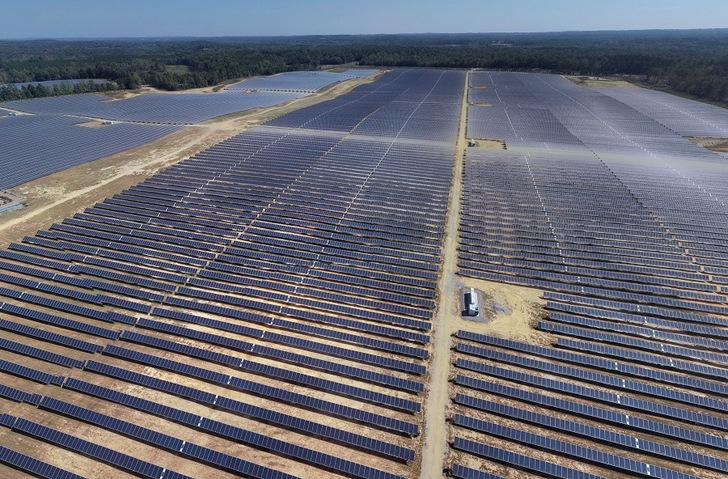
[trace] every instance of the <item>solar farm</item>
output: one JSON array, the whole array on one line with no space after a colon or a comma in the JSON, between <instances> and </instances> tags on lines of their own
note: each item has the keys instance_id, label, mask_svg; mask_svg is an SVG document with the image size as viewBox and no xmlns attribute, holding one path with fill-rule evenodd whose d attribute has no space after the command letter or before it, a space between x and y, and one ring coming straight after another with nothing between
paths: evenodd
<instances>
[{"instance_id":1,"label":"solar farm","mask_svg":"<svg viewBox=\"0 0 728 479\"><path fill-rule=\"evenodd\" d=\"M152 93L119 99L97 94L83 94L4 102L0 114L0 164L4 168L0 179L0 190L8 189L65 169L86 163L146 144L189 126L226 115L266 108L311 95L335 83L368 76L375 71L362 69L339 74L323 72L292 72L268 77L246 80L260 85L260 90L253 93L223 90L219 92L174 94ZM278 91L277 87L281 81L298 82L302 85L295 91ZM95 121L106 123L93 128L82 127ZM311 84L310 77L316 78L315 86Z\"/></svg>"},{"instance_id":2,"label":"solar farm","mask_svg":"<svg viewBox=\"0 0 728 479\"><path fill-rule=\"evenodd\" d=\"M322 71L298 71L283 73L267 77L260 77L246 80L224 87L228 91L269 91L313 93L332 84L354 78L360 78L370 76L379 70L365 69L350 69L341 73Z\"/></svg>"},{"instance_id":3,"label":"solar farm","mask_svg":"<svg viewBox=\"0 0 728 479\"><path fill-rule=\"evenodd\" d=\"M40 115L48 114L69 115L110 120L173 125L183 125L196 123L227 114L270 106L303 96L307 93L275 92L263 92L248 94L230 91L223 91L214 93L196 93L174 94L154 93L116 100L97 94L83 94L14 101L4 103L7 107L29 113Z\"/></svg>"},{"instance_id":4,"label":"solar farm","mask_svg":"<svg viewBox=\"0 0 728 479\"><path fill-rule=\"evenodd\" d=\"M99 128L86 128L77 126L87 120L61 115L20 115L13 117L6 117L0 120L0 162L3 172L0 178L0 190L14 187L39 177L82 164L151 142L178 130L176 126L118 123Z\"/></svg>"},{"instance_id":5,"label":"solar farm","mask_svg":"<svg viewBox=\"0 0 728 479\"><path fill-rule=\"evenodd\" d=\"M728 249L726 245L728 165L723 157L693 144L686 136L726 137L728 111L643 89L581 87L555 75L475 71L394 70L339 97L285 114L221 142L0 250L0 472L4 477L293 478L624 478L722 478L728 473ZM128 110L80 94L7 106L36 114L0 118L0 122L49 122L47 129L74 128L72 114L129 121L115 126L175 130L206 115L180 104L157 115L153 95L142 95ZM278 75L265 87L248 80L219 93L220 97L307 94L369 70ZM461 287L477 288L482 301L479 319L463 319ZM498 303L501 294L512 310L526 307L517 298L534 297L524 331L507 326L516 316ZM40 158L29 140L17 149ZM491 139L504 143L505 150L478 145ZM147 97L149 117L135 117Z\"/></svg>"}]
</instances>

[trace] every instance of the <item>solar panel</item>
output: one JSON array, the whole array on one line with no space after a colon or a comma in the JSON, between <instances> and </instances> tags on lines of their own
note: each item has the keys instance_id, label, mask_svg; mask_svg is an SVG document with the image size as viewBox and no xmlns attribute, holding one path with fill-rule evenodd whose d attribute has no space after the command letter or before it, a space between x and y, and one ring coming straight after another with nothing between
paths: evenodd
<instances>
[{"instance_id":1,"label":"solar panel","mask_svg":"<svg viewBox=\"0 0 728 479\"><path fill-rule=\"evenodd\" d=\"M703 424L722 429L728 429L728 421L712 415L640 399L630 396L563 381L558 381L499 367L491 366L461 359L457 359L455 366L514 381L555 391L559 391L572 395L615 405L619 407L652 413L662 416L691 423ZM468 378L468 385L480 389L484 383ZM624 424L633 423L625 417L615 416ZM666 430L660 430L661 434L670 434Z\"/></svg>"},{"instance_id":2,"label":"solar panel","mask_svg":"<svg viewBox=\"0 0 728 479\"><path fill-rule=\"evenodd\" d=\"M667 445L607 430L553 417L545 414L539 414L493 402L484 400L458 393L455 399L456 403L480 410L501 415L510 418L566 432L598 441L650 453L686 463L692 465L697 465L725 472L728 471L728 462L719 458L672 447Z\"/></svg>"},{"instance_id":3,"label":"solar panel","mask_svg":"<svg viewBox=\"0 0 728 479\"><path fill-rule=\"evenodd\" d=\"M581 459L609 467L651 477L692 479L697 477L666 468L589 448L562 441L517 429L499 425L462 415L457 413L453 420L455 424L494 436L501 437Z\"/></svg>"},{"instance_id":4,"label":"solar panel","mask_svg":"<svg viewBox=\"0 0 728 479\"><path fill-rule=\"evenodd\" d=\"M109 345L103 350L105 354L164 369L218 384L266 398L348 419L408 436L415 436L419 434L419 429L417 425L377 414L370 413L336 403L315 398L310 395L296 393L285 389L277 388L241 378L224 374L159 357Z\"/></svg>"},{"instance_id":5,"label":"solar panel","mask_svg":"<svg viewBox=\"0 0 728 479\"><path fill-rule=\"evenodd\" d=\"M83 476L78 475L14 450L4 446L0 446L0 462L38 477L57 479L82 479Z\"/></svg>"},{"instance_id":6,"label":"solar panel","mask_svg":"<svg viewBox=\"0 0 728 479\"><path fill-rule=\"evenodd\" d=\"M502 449L490 446L477 442L464 439L460 437L455 437L452 445L454 449L467 452L482 457L498 461L510 466L515 466L531 472L545 474L552 477L567 479L604 479L603 477L559 465Z\"/></svg>"},{"instance_id":7,"label":"solar panel","mask_svg":"<svg viewBox=\"0 0 728 479\"><path fill-rule=\"evenodd\" d=\"M25 419L20 417L13 425L13 430L21 432L32 437L90 456L95 459L115 466L143 477L161 479L165 472L164 468L100 445L79 438Z\"/></svg>"}]
</instances>

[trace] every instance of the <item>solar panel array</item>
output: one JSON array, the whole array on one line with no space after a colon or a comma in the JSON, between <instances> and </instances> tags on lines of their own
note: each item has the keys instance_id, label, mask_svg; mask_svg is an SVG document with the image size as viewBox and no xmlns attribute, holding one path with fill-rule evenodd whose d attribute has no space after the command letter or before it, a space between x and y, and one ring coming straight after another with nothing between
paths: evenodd
<instances>
[{"instance_id":1,"label":"solar panel array","mask_svg":"<svg viewBox=\"0 0 728 479\"><path fill-rule=\"evenodd\" d=\"M109 80L103 79L67 79L63 80L53 80L30 82L20 82L9 84L13 85L19 89L25 86L33 85L36 86L43 86L48 88L52 88L58 85L67 85L71 86L79 84L85 85L90 83L95 84L103 84L110 83ZM2 83L0 87L4 86Z\"/></svg>"},{"instance_id":2,"label":"solar panel array","mask_svg":"<svg viewBox=\"0 0 728 479\"><path fill-rule=\"evenodd\" d=\"M332 84L347 80L354 78L360 78L368 76L378 70L361 70L351 69L342 73L323 71L303 71L287 72L265 77L258 77L245 80L225 87L225 90L236 91L236 90L249 91L284 91L293 92L314 93Z\"/></svg>"},{"instance_id":3,"label":"solar panel array","mask_svg":"<svg viewBox=\"0 0 728 479\"><path fill-rule=\"evenodd\" d=\"M631 107L666 127L681 135L690 136L701 136L723 138L728 137L728 114L724 108L689 100L662 92L638 88L606 88L599 91Z\"/></svg>"},{"instance_id":4,"label":"solar panel array","mask_svg":"<svg viewBox=\"0 0 728 479\"><path fill-rule=\"evenodd\" d=\"M378 70L352 69L342 73L311 71L300 71L284 73L267 77L254 78L233 84L218 92L174 94L153 93L117 100L113 100L103 95L91 94L70 95L55 97L5 102L6 107L34 114L74 115L107 120L176 125L193 124L223 115L259 108L269 107L289 100L305 96L337 82L369 76Z\"/></svg>"},{"instance_id":5,"label":"solar panel array","mask_svg":"<svg viewBox=\"0 0 728 479\"><path fill-rule=\"evenodd\" d=\"M198 123L215 117L262 107L267 107L305 96L304 92L272 92L244 93L224 90L219 92L209 93L186 93L182 94L162 93L151 93L123 99L113 100L103 95L91 94L72 95L5 102L7 107L21 111L36 114L74 115L108 120L179 125Z\"/></svg>"},{"instance_id":6,"label":"solar panel array","mask_svg":"<svg viewBox=\"0 0 728 479\"><path fill-rule=\"evenodd\" d=\"M352 68L344 71L343 73L347 75L359 78L364 78L374 74L380 71L379 69L356 68Z\"/></svg>"},{"instance_id":7,"label":"solar panel array","mask_svg":"<svg viewBox=\"0 0 728 479\"><path fill-rule=\"evenodd\" d=\"M0 252L2 350L0 411L9 414L0 421L0 445L75 474L96 476L120 469L151 477L220 477L301 478L353 477L390 479L410 477L420 440L420 420L429 342L455 146L457 115L463 93L464 71L396 71L343 97L294 113L275 122L237 135ZM413 125L442 133L424 143L413 139ZM351 128L326 130L320 126L337 123L329 116L344 120Z\"/></svg>"},{"instance_id":8,"label":"solar panel array","mask_svg":"<svg viewBox=\"0 0 728 479\"><path fill-rule=\"evenodd\" d=\"M78 118L53 115L20 115L4 118L0 123L0 162L3 171L0 177L0 189L8 189L40 177L151 142L178 130L176 126L129 124L114 124L99 128L88 128L75 126L86 121Z\"/></svg>"},{"instance_id":9,"label":"solar panel array","mask_svg":"<svg viewBox=\"0 0 728 479\"><path fill-rule=\"evenodd\" d=\"M8 117L9 111L0 109L0 143L0 163L4 171L0 178L0 189L10 188L46 175L148 143L177 130L182 125L193 124L219 116L277 104L312 93L325 85L371 74L372 70L351 70L352 73L308 72L292 72L277 76L252 80L271 86L255 93L243 93L232 87L217 93L149 94L118 100L95 94L70 95L2 103L7 107L34 114ZM121 122L99 128L82 128L75 125L89 121L67 116L71 115ZM281 90L279 77L286 79L287 91Z\"/></svg>"},{"instance_id":10,"label":"solar panel array","mask_svg":"<svg viewBox=\"0 0 728 479\"><path fill-rule=\"evenodd\" d=\"M537 324L548 347L460 330L454 347L455 381L452 449L468 453L450 465L457 478L463 466L500 474L512 467L551 477L615 477L615 472L638 477L723 477L728 471L726 434L728 401L724 380L728 374L728 308L725 288L728 263L726 244L728 164L719 156L689 143L680 134L716 135L728 125L727 111L640 89L581 88L558 76L473 71L470 76L468 136L506 139L507 151L469 148L466 154L460 230L459 275L543 289L547 316Z\"/></svg>"}]
</instances>

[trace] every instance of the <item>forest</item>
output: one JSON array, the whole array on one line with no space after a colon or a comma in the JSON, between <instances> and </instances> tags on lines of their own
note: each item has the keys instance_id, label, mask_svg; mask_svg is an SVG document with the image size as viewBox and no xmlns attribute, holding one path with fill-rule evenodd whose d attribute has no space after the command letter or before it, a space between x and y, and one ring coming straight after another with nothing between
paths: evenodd
<instances>
[{"instance_id":1,"label":"forest","mask_svg":"<svg viewBox=\"0 0 728 479\"><path fill-rule=\"evenodd\" d=\"M294 70L313 70L353 64L374 67L412 67L475 68L597 76L618 76L643 85L723 105L728 105L728 29L676 30L507 34L418 34L396 35L206 38L167 38L88 40L46 40L0 41L0 100L7 100L111 89L134 89L144 85L170 91L210 86L255 75L265 75ZM106 79L112 83L104 84L82 83L51 88L28 86L17 88L12 83L65 79Z\"/></svg>"}]
</instances>

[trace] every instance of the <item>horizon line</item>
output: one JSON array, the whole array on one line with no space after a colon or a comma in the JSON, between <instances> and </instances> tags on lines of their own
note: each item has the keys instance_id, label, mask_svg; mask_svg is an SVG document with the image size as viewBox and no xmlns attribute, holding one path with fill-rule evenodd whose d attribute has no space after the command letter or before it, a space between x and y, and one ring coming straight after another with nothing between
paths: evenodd
<instances>
[{"instance_id":1,"label":"horizon line","mask_svg":"<svg viewBox=\"0 0 728 479\"><path fill-rule=\"evenodd\" d=\"M672 28L631 29L619 30L602 29L590 30L564 30L542 31L510 31L488 32L409 32L387 33L359 33L355 34L347 33L271 35L176 35L154 36L115 36L101 37L97 36L91 37L78 36L58 37L16 37L10 38L0 37L0 41L73 41L106 40L131 40L154 39L209 39L266 38L337 37L411 36L442 35L522 35L545 34L592 33L635 33L658 32L683 32L728 31L728 27Z\"/></svg>"}]
</instances>

